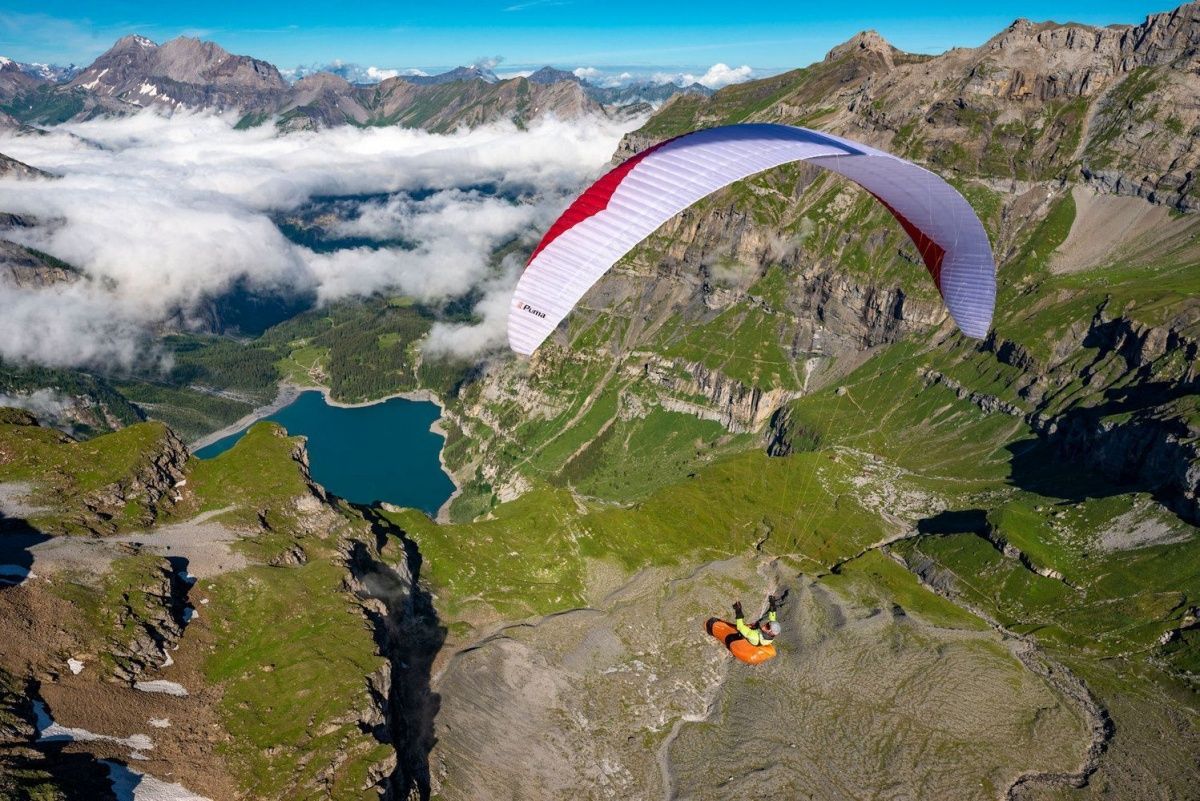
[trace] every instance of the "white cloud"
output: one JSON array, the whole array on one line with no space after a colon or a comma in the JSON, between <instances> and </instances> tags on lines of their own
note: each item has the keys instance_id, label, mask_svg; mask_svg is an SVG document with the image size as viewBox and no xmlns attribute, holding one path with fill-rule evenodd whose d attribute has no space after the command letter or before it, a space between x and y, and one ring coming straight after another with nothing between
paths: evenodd
<instances>
[{"instance_id":1,"label":"white cloud","mask_svg":"<svg viewBox=\"0 0 1200 801\"><path fill-rule=\"evenodd\" d=\"M258 289L307 289L324 301L391 288L431 302L458 295L484 283L493 289L489 253L517 235L531 240L565 205L572 194L603 168L624 131L639 122L542 120L524 131L506 123L445 135L398 128L366 129L347 127L277 136L272 126L235 132L229 119L206 115L144 115L63 126L37 137L0 136L0 152L63 176L49 181L0 180L0 208L38 218L43 224L4 234L84 269L88 280L39 290L0 286L0 357L58 366L81 365L129 366L147 357L152 334L166 319L185 320L199 300L221 293L241 280ZM419 190L418 200L404 193L363 203L339 233L414 243L412 248L353 249L319 254L288 241L273 223L272 215L298 208L312 197L391 194ZM486 184L500 188L497 195L468 189Z\"/></svg>"},{"instance_id":2,"label":"white cloud","mask_svg":"<svg viewBox=\"0 0 1200 801\"><path fill-rule=\"evenodd\" d=\"M505 59L503 55L497 55L493 56L486 56L475 59L471 65L469 65L484 71L491 71L498 67Z\"/></svg>"},{"instance_id":3,"label":"white cloud","mask_svg":"<svg viewBox=\"0 0 1200 801\"><path fill-rule=\"evenodd\" d=\"M506 340L508 311L512 302L512 289L520 273L522 265L519 260L511 256L506 258L501 273L481 285L484 295L472 310L481 321L475 325L441 322L435 323L424 345L424 353L433 356L450 356L473 357L490 350L503 346Z\"/></svg>"},{"instance_id":4,"label":"white cloud","mask_svg":"<svg viewBox=\"0 0 1200 801\"><path fill-rule=\"evenodd\" d=\"M20 408L29 411L41 420L56 421L72 406L71 401L60 393L50 389L39 389L29 393L12 394L0 393L0 407Z\"/></svg>"},{"instance_id":5,"label":"white cloud","mask_svg":"<svg viewBox=\"0 0 1200 801\"><path fill-rule=\"evenodd\" d=\"M710 89L718 89L728 85L748 81L754 77L754 71L749 65L744 65L734 68L722 63L716 63L701 75L686 72L676 73L661 72L653 74L653 81L660 83L672 82L685 87L696 82Z\"/></svg>"},{"instance_id":6,"label":"white cloud","mask_svg":"<svg viewBox=\"0 0 1200 801\"><path fill-rule=\"evenodd\" d=\"M382 69L375 66L368 66L364 73L367 80L371 82L378 82L387 79L397 77L402 74L400 70L394 69Z\"/></svg>"},{"instance_id":7,"label":"white cloud","mask_svg":"<svg viewBox=\"0 0 1200 801\"><path fill-rule=\"evenodd\" d=\"M754 72L752 68L746 65L734 68L722 63L718 63L709 68L696 82L709 88L716 89L729 85L749 81L753 76Z\"/></svg>"},{"instance_id":8,"label":"white cloud","mask_svg":"<svg viewBox=\"0 0 1200 801\"><path fill-rule=\"evenodd\" d=\"M696 72L666 68L639 70L620 70L591 67L579 67L573 71L576 76L603 88L621 88L637 83L664 84L672 84L683 87L698 83L710 89L718 89L728 85L753 79L756 75L756 71L748 65L733 67L723 63L713 65L703 72Z\"/></svg>"}]
</instances>

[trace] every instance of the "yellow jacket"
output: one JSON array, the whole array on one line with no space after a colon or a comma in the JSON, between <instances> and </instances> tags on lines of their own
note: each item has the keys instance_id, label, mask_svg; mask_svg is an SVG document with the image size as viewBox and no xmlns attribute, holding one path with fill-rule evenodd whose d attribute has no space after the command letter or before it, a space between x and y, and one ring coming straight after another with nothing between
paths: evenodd
<instances>
[{"instance_id":1,"label":"yellow jacket","mask_svg":"<svg viewBox=\"0 0 1200 801\"><path fill-rule=\"evenodd\" d=\"M765 646L770 644L774 641L768 637L756 627L752 627L747 625L742 617L738 617L735 624L738 631L751 645L758 646ZM767 619L772 622L776 621L776 614L773 610L768 612Z\"/></svg>"}]
</instances>

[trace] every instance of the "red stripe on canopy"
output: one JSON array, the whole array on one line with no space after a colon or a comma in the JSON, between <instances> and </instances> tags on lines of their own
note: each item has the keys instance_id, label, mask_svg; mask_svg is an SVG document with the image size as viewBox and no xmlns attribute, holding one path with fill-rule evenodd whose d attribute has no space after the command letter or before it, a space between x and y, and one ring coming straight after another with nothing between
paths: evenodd
<instances>
[{"instance_id":1,"label":"red stripe on canopy","mask_svg":"<svg viewBox=\"0 0 1200 801\"><path fill-rule=\"evenodd\" d=\"M526 266L534 260L542 250L563 233L583 221L606 209L613 194L629 172L646 157L680 137L673 137L648 148L626 160L599 179L574 201L546 233L531 255Z\"/></svg>"},{"instance_id":2,"label":"red stripe on canopy","mask_svg":"<svg viewBox=\"0 0 1200 801\"><path fill-rule=\"evenodd\" d=\"M941 292L941 272L946 250L879 196L872 192L871 194L893 215L916 246L932 277L937 287Z\"/></svg>"}]
</instances>

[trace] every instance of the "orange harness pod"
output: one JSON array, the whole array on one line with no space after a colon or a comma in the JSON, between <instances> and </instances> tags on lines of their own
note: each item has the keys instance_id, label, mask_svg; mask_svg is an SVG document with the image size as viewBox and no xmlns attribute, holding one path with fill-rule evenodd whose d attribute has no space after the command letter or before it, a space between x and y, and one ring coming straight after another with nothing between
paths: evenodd
<instances>
[{"instance_id":1,"label":"orange harness pod","mask_svg":"<svg viewBox=\"0 0 1200 801\"><path fill-rule=\"evenodd\" d=\"M723 643L734 656L747 664L756 665L771 659L775 657L777 652L773 644L762 646L754 646L739 634L735 626L725 621L715 618L710 618L705 625L706 631L717 640Z\"/></svg>"}]
</instances>

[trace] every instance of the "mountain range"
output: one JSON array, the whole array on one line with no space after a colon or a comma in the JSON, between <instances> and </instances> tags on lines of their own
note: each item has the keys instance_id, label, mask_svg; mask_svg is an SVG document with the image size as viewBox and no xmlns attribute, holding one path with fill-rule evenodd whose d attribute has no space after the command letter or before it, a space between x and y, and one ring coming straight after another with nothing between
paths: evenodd
<instances>
[{"instance_id":1,"label":"mountain range","mask_svg":"<svg viewBox=\"0 0 1200 801\"><path fill-rule=\"evenodd\" d=\"M440 131L508 118L522 125L549 113L568 120L582 114L613 112L628 104L661 102L680 93L707 95L712 91L696 83L683 88L671 83L642 82L620 87L597 87L567 71L546 67L528 76L502 80L489 70L477 66L457 68L438 75L403 75L368 84L354 83L331 71L312 72L290 84L276 67L260 59L230 54L216 44L182 36L160 45L138 35L123 37L86 68L47 68L0 59L0 115L0 126L20 124L50 125L108 115L130 114L146 108L204 110L238 113L244 128L275 119L284 131L343 125L400 125Z\"/></svg>"}]
</instances>

